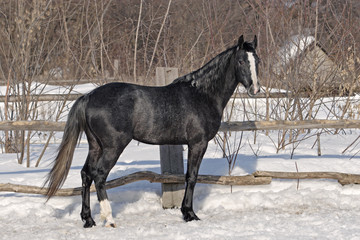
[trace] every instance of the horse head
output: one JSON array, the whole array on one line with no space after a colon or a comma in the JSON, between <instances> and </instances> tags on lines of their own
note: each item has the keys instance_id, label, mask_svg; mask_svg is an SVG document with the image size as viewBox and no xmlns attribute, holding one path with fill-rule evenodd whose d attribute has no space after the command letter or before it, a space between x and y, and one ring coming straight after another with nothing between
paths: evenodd
<instances>
[{"instance_id":1,"label":"horse head","mask_svg":"<svg viewBox=\"0 0 360 240\"><path fill-rule=\"evenodd\" d=\"M235 58L235 73L237 81L241 83L247 90L248 95L251 97L255 96L260 90L260 85L258 79L258 70L259 58L256 52L257 42L257 38L255 34L253 42L245 42L242 34L238 41L236 49Z\"/></svg>"}]
</instances>

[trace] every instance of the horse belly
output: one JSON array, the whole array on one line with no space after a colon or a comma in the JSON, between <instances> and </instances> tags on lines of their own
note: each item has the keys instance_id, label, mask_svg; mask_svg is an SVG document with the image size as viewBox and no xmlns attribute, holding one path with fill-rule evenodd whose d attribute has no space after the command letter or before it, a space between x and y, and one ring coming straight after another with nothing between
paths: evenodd
<instances>
[{"instance_id":1,"label":"horse belly","mask_svg":"<svg viewBox=\"0 0 360 240\"><path fill-rule=\"evenodd\" d=\"M145 123L136 126L133 131L133 138L138 141L151 144L186 144L187 142L186 133L183 127L176 124L168 125L170 124L165 124L161 122L155 122L149 121Z\"/></svg>"}]
</instances>

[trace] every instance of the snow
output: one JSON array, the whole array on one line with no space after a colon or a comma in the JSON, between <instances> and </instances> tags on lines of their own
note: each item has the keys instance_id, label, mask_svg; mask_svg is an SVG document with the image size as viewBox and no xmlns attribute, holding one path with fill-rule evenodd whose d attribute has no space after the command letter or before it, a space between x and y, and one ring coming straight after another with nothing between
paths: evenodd
<instances>
[{"instance_id":1,"label":"snow","mask_svg":"<svg viewBox=\"0 0 360 240\"><path fill-rule=\"evenodd\" d=\"M294 35L290 37L278 51L276 56L278 60L278 62L274 65L274 69L277 74L281 74L281 69L285 66L290 63L290 61L296 58L302 53L310 46L314 43L316 39L312 36L308 34L301 34L297 35Z\"/></svg>"},{"instance_id":2,"label":"snow","mask_svg":"<svg viewBox=\"0 0 360 240\"><path fill-rule=\"evenodd\" d=\"M235 186L231 194L229 186L223 186L198 184L195 191L194 208L202 221L184 223L179 209L161 209L161 184L142 181L108 190L117 229L105 228L100 219L100 208L95 194L91 194L91 204L93 217L97 223L96 227L89 229L83 229L79 214L81 210L81 197L55 197L46 203L44 197L37 195L2 192L0 196L0 227L3 239L26 239L30 237L37 239L216 239L355 239L360 236L360 227L358 223L360 206L360 186L354 185L342 186L334 180L300 180L298 185L298 180L273 180L270 185L256 186ZM262 144L257 158L249 148L250 142L244 145L238 158L232 175L242 175L251 173L257 170L280 171L296 171L295 161L300 171L335 171L353 173L359 173L360 166L359 157L353 157L351 152L341 156L341 151L356 138L358 134L322 136L323 156L318 157L315 150L310 148L313 142L309 141L299 145L292 160L288 151L276 155L266 134L259 134L257 141ZM41 186L47 173L56 150L57 144L52 144L39 168L27 168L17 163L16 154L0 154L0 182ZM135 142L131 142L110 174L108 180L138 171L148 170L160 173L159 154L158 147ZM212 141L201 166L200 174L227 175L227 161L223 158L219 149ZM87 153L87 143L83 143L76 149L74 161L64 187L76 187L81 185L80 171ZM251 138L251 133L245 137Z\"/></svg>"},{"instance_id":3,"label":"snow","mask_svg":"<svg viewBox=\"0 0 360 240\"><path fill-rule=\"evenodd\" d=\"M310 35L294 35L286 42L279 52L280 57L282 60L284 64L291 59L295 58L298 55L302 52L315 41L314 37Z\"/></svg>"},{"instance_id":4,"label":"snow","mask_svg":"<svg viewBox=\"0 0 360 240\"><path fill-rule=\"evenodd\" d=\"M105 228L100 218L100 207L95 194L91 193L91 203L92 215L98 226L85 230L80 218L81 204L81 197L54 197L47 202L43 196L38 195L0 192L0 219L1 239L19 240L24 239L135 239L232 239L360 239L360 227L358 223L360 216L360 185L340 185L337 181L324 179L312 180L285 180L273 179L272 184L257 186L234 186L231 193L230 186L197 184L194 199L194 210L202 220L185 223L179 209L161 209L161 184L144 181L137 182L109 190L108 194L117 228ZM358 130L347 130L337 135L325 134L321 135L321 148L322 156L317 156L317 148L313 147L316 137L312 137L301 142L296 148L289 146L277 153L273 142L278 133L270 131L269 136L259 131L254 144L254 132L244 132L242 146L236 161L232 175L246 175L258 170L273 171L296 171L296 164L299 171L331 171L360 174L360 156L356 155L357 151L356 144L342 155L342 151L358 137ZM41 186L46 175L49 171L59 143L55 140L48 148L38 168L17 164L17 154L0 154L0 183L8 183ZM109 175L109 180L138 171L152 171L160 173L159 147L133 141L128 146ZM228 164L217 145L211 140L200 169L200 174L228 175ZM80 171L87 155L87 143L83 140L76 149L72 165L64 187L81 187ZM42 143L33 143L31 153L33 166L42 149ZM187 149L185 145L184 155L186 167Z\"/></svg>"}]
</instances>

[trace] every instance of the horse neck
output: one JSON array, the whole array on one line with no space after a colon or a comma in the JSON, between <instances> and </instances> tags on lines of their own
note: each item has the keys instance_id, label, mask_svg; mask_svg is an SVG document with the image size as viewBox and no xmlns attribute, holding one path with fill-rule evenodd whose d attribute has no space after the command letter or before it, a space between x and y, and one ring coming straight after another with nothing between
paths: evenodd
<instances>
[{"instance_id":1,"label":"horse neck","mask_svg":"<svg viewBox=\"0 0 360 240\"><path fill-rule=\"evenodd\" d=\"M180 84L185 83L192 88L196 88L198 93L210 100L212 100L208 102L215 104L215 106L218 110L220 115L222 115L223 110L233 93L237 85L235 77L234 60L234 53L236 46L227 50L220 54L209 62L203 67L194 72L190 73L175 80L172 84Z\"/></svg>"},{"instance_id":2,"label":"horse neck","mask_svg":"<svg viewBox=\"0 0 360 240\"><path fill-rule=\"evenodd\" d=\"M238 84L235 77L235 70L232 63L233 59L230 59L223 74L219 75L217 80L222 83L222 84L217 87L214 92L209 95L214 101L216 104L218 109L221 114L226 106L226 105L233 94Z\"/></svg>"}]
</instances>

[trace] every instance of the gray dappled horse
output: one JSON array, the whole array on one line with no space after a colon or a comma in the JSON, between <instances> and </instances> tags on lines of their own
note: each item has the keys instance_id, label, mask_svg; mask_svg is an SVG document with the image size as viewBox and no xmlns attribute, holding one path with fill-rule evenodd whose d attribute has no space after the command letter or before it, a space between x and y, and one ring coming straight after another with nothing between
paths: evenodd
<instances>
[{"instance_id":1,"label":"gray dappled horse","mask_svg":"<svg viewBox=\"0 0 360 240\"><path fill-rule=\"evenodd\" d=\"M52 197L65 181L70 168L74 152L80 133L85 132L89 146L89 152L85 163L81 171L82 183L82 205L81 218L85 222L84 227L91 227L96 224L91 216L90 203L90 186L94 180L100 205L101 217L106 221L104 225L115 227L115 223L105 187L107 176L117 161L124 149L132 139L149 144L188 144L188 157L186 177L186 187L181 209L185 221L199 220L193 210L193 194L201 162L209 141L216 135L220 126L222 114L226 105L238 84L242 83L251 97L259 92L260 88L257 76L259 59L255 51L257 46L257 40L256 35L253 42L245 42L242 35L236 45L219 54L198 70L178 78L168 85L161 87L142 86L120 82L103 85L77 99L70 111L57 157L45 183L49 186L47 194L48 198Z\"/></svg>"}]
</instances>

